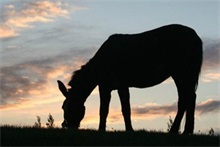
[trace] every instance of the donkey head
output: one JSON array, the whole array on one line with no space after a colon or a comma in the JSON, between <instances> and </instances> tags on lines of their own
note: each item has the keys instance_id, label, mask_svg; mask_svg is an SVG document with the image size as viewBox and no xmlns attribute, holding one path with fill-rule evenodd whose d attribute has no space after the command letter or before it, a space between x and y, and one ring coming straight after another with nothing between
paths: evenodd
<instances>
[{"instance_id":1,"label":"donkey head","mask_svg":"<svg viewBox=\"0 0 220 147\"><path fill-rule=\"evenodd\" d=\"M63 103L62 108L64 112L64 120L62 124L62 127L65 128L72 128L77 129L80 125L80 123L83 118L85 114L85 108L84 104L79 101L81 97L77 96L77 92L74 92L73 88L68 90L62 82L58 80L58 85L59 89L62 93L64 95L65 99Z\"/></svg>"}]
</instances>

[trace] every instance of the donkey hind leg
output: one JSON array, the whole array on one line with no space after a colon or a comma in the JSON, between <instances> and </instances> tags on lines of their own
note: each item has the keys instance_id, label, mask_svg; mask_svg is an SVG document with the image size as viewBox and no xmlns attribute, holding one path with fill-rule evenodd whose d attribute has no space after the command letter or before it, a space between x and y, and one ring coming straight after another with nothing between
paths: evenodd
<instances>
[{"instance_id":1,"label":"donkey hind leg","mask_svg":"<svg viewBox=\"0 0 220 147\"><path fill-rule=\"evenodd\" d=\"M195 111L196 99L196 95L197 94L193 93L189 96L191 96L189 100L189 102L187 106L186 114L186 118L185 127L183 134L193 134L194 126L194 119Z\"/></svg>"},{"instance_id":2,"label":"donkey hind leg","mask_svg":"<svg viewBox=\"0 0 220 147\"><path fill-rule=\"evenodd\" d=\"M171 128L170 132L174 133L178 133L181 121L183 117L185 110L186 112L186 120L184 132L186 134L192 134L193 132L194 126L194 122L195 104L196 97L195 90L195 85L190 78L186 79L187 78L182 78L182 79L174 77L174 81L175 81L177 87L179 100L178 101L178 111L173 124Z\"/></svg>"},{"instance_id":3,"label":"donkey hind leg","mask_svg":"<svg viewBox=\"0 0 220 147\"><path fill-rule=\"evenodd\" d=\"M109 105L111 97L111 90L108 89L103 86L100 86L99 84L100 103L100 110L99 114L100 116L99 131L105 131L106 129L106 121L109 111Z\"/></svg>"},{"instance_id":4,"label":"donkey hind leg","mask_svg":"<svg viewBox=\"0 0 220 147\"><path fill-rule=\"evenodd\" d=\"M132 125L131 122L131 114L130 101L129 88L127 87L125 88L120 88L118 89L118 93L120 98L122 110L122 112L124 119L126 131L133 131Z\"/></svg>"}]
</instances>

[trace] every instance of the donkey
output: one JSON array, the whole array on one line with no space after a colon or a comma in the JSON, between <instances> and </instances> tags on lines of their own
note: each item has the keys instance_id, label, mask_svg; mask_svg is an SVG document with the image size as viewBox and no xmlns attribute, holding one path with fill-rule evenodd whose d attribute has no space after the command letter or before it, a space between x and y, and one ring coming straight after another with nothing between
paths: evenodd
<instances>
[{"instance_id":1,"label":"donkey","mask_svg":"<svg viewBox=\"0 0 220 147\"><path fill-rule=\"evenodd\" d=\"M106 121L109 110L109 106L112 90L117 90L119 95L125 124L126 131L133 130L130 117L131 113L129 91L129 87L144 88L154 86L161 83L169 77L172 77L177 88L178 94L178 110L173 124L170 130L173 133L178 133L181 121L185 112L186 112L186 118L184 132L186 134L192 134L194 129L194 118L196 98L196 92L198 84L199 76L201 69L203 57L202 41L195 31L189 27L177 24L171 24L138 34L115 34L110 36L101 46L94 56L84 65L78 70L74 72L71 79L68 84L71 88L67 89L62 82L58 80L59 89L65 97L62 108L64 111L64 120L61 126L68 128L73 128L77 129L80 125L85 113L85 108L84 103L95 87L98 85L100 97L100 114L99 130L105 131L106 127Z\"/></svg>"}]
</instances>

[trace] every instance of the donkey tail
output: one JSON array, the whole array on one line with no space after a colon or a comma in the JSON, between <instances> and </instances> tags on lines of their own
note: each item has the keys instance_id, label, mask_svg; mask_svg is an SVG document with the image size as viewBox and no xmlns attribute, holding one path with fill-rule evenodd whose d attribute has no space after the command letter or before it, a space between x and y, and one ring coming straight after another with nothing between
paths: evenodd
<instances>
[{"instance_id":1,"label":"donkey tail","mask_svg":"<svg viewBox=\"0 0 220 147\"><path fill-rule=\"evenodd\" d=\"M194 80L195 85L195 89L194 90L196 91L198 87L199 78L201 71L203 59L203 45L202 40L198 37L197 41L194 43L196 43L195 45L196 49L195 50L194 65L192 70L194 77L193 77L195 81Z\"/></svg>"}]
</instances>

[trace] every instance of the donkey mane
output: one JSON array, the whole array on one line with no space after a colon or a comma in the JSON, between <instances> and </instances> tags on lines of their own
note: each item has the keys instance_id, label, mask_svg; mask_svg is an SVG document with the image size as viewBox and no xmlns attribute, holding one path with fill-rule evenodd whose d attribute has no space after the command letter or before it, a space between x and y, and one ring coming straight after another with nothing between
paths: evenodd
<instances>
[{"instance_id":1,"label":"donkey mane","mask_svg":"<svg viewBox=\"0 0 220 147\"><path fill-rule=\"evenodd\" d=\"M92 73L90 69L91 69L89 64L90 62L85 63L87 64L82 65L80 69L73 72L71 78L71 79L68 84L69 86L74 87L77 85L81 85L89 83L88 82L88 80L93 81L92 79L93 79Z\"/></svg>"},{"instance_id":2,"label":"donkey mane","mask_svg":"<svg viewBox=\"0 0 220 147\"><path fill-rule=\"evenodd\" d=\"M85 69L86 65L82 65L80 69L73 72L71 78L71 79L68 84L68 85L72 87L73 86L77 83L77 84L81 83L82 79L83 79L82 76L84 77L86 77L82 75L85 75L86 71L85 73L86 67Z\"/></svg>"}]
</instances>

